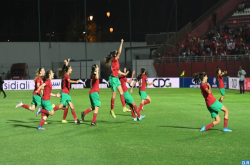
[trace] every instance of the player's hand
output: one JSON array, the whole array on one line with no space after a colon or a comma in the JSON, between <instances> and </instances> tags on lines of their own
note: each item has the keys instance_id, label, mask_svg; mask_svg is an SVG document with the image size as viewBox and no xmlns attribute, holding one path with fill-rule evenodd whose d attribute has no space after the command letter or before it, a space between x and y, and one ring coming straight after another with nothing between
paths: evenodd
<instances>
[{"instance_id":1,"label":"player's hand","mask_svg":"<svg viewBox=\"0 0 250 165\"><path fill-rule=\"evenodd\" d=\"M78 85L79 81L79 80L77 80L76 82Z\"/></svg>"},{"instance_id":2,"label":"player's hand","mask_svg":"<svg viewBox=\"0 0 250 165\"><path fill-rule=\"evenodd\" d=\"M61 94L57 93L56 96L57 97L61 97Z\"/></svg>"},{"instance_id":3,"label":"player's hand","mask_svg":"<svg viewBox=\"0 0 250 165\"><path fill-rule=\"evenodd\" d=\"M131 89L130 91L131 95L133 93L133 89Z\"/></svg>"},{"instance_id":4,"label":"player's hand","mask_svg":"<svg viewBox=\"0 0 250 165\"><path fill-rule=\"evenodd\" d=\"M135 71L133 71L132 74L133 76L135 73Z\"/></svg>"},{"instance_id":5,"label":"player's hand","mask_svg":"<svg viewBox=\"0 0 250 165\"><path fill-rule=\"evenodd\" d=\"M124 71L125 74L127 70L125 66Z\"/></svg>"},{"instance_id":6,"label":"player's hand","mask_svg":"<svg viewBox=\"0 0 250 165\"><path fill-rule=\"evenodd\" d=\"M123 41L125 40L121 39L121 43L125 42Z\"/></svg>"},{"instance_id":7,"label":"player's hand","mask_svg":"<svg viewBox=\"0 0 250 165\"><path fill-rule=\"evenodd\" d=\"M99 69L98 65L97 64L96 66L97 72Z\"/></svg>"},{"instance_id":8,"label":"player's hand","mask_svg":"<svg viewBox=\"0 0 250 165\"><path fill-rule=\"evenodd\" d=\"M129 72L128 70L125 74L125 77Z\"/></svg>"}]
</instances>

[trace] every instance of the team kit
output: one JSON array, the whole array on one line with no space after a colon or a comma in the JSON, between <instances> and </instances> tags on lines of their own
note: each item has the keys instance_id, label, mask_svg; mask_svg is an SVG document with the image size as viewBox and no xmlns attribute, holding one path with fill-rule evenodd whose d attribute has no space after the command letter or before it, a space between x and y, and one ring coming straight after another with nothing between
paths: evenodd
<instances>
[{"instance_id":1,"label":"team kit","mask_svg":"<svg viewBox=\"0 0 250 165\"><path fill-rule=\"evenodd\" d=\"M91 78L89 96L91 106L81 113L81 117L82 121L78 119L74 109L74 106L70 94L70 84L80 82L69 79L73 69L69 64L71 59L66 59L62 67L58 69L57 76L62 79L60 93L56 94L52 93L52 83L51 81L54 77L55 73L51 70L47 70L46 73L44 68L38 68L36 72L36 77L34 81L35 85L32 95L32 100L31 105L24 104L20 101L16 106L16 108L22 107L31 111L35 111L36 107L40 106L36 112L36 116L41 115L41 121L37 129L40 130L45 130L44 125L49 116L53 116L56 110L64 110L62 123L69 123L66 119L69 107L76 123L83 123L85 115L86 115L93 111L93 117L91 122L91 126L97 126L96 120L101 103L99 95L99 66L95 64L93 66L92 64L90 80ZM118 51L112 51L109 55L104 57L105 65L107 67L111 67L111 74L109 77L109 83L112 91L110 115L114 118L116 118L114 110L116 92L118 91L120 95L120 99L123 107L123 112L131 112L134 122L139 121L146 117L143 115L139 115L145 105L151 103L151 99L146 92L146 87L151 85L155 82L149 82L146 74L146 70L142 67L139 75L138 75L133 83L129 92L126 83L131 84L135 72L133 71L131 78L128 80L127 76L128 72L125 67L123 71L120 70L119 58L120 57L124 40L122 38L120 46ZM221 95L220 99L218 100L213 96L210 84L207 82L208 76L205 72L196 73L193 75L194 81L198 85L201 81L200 88L201 92L205 100L207 108L211 115L214 121L206 126L203 126L200 131L206 131L220 123L220 118L218 114L220 111L224 111L224 125L223 132L233 132L227 127L228 121L229 111L222 103L225 96L225 90L222 76L227 75L226 71L222 72L218 67L216 71L219 82L219 88ZM138 108L131 94L136 83L139 83L139 93L141 100L139 107ZM60 98L60 104L58 105L51 104L50 99L51 96ZM129 105L130 109L126 109L126 104Z\"/></svg>"}]
</instances>

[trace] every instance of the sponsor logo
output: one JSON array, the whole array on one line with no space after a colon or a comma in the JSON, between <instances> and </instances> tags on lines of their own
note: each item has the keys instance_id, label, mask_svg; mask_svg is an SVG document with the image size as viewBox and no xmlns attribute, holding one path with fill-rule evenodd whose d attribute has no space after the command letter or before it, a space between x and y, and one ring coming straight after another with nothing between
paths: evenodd
<instances>
[{"instance_id":1,"label":"sponsor logo","mask_svg":"<svg viewBox=\"0 0 250 165\"><path fill-rule=\"evenodd\" d=\"M160 78L158 79L153 79L154 84L152 85L155 87L168 87L166 86L171 87L171 83L170 82L168 83L166 82L171 80L169 78L163 79L165 78Z\"/></svg>"},{"instance_id":2,"label":"sponsor logo","mask_svg":"<svg viewBox=\"0 0 250 165\"><path fill-rule=\"evenodd\" d=\"M31 86L29 81L9 81L6 83L4 83L4 90L25 90L30 89Z\"/></svg>"}]
</instances>

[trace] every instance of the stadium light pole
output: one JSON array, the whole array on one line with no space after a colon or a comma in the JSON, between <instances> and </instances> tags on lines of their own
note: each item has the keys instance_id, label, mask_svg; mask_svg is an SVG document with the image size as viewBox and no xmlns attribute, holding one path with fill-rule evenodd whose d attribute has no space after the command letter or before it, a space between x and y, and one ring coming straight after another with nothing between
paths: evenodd
<instances>
[{"instance_id":1,"label":"stadium light pole","mask_svg":"<svg viewBox=\"0 0 250 165\"><path fill-rule=\"evenodd\" d=\"M130 33L130 49L131 63L131 70L133 70L133 65L132 52L132 36L131 23L131 0L129 0L129 19Z\"/></svg>"},{"instance_id":2,"label":"stadium light pole","mask_svg":"<svg viewBox=\"0 0 250 165\"><path fill-rule=\"evenodd\" d=\"M40 25L40 0L38 0L38 19L39 33L39 55L40 67L41 69L41 48L40 44L41 42L41 38Z\"/></svg>"},{"instance_id":3,"label":"stadium light pole","mask_svg":"<svg viewBox=\"0 0 250 165\"><path fill-rule=\"evenodd\" d=\"M179 63L178 48L178 31L177 16L177 0L175 0L175 13L176 19L175 17L176 27L176 43L175 47L176 45L176 49L177 63L177 77L179 73Z\"/></svg>"},{"instance_id":4,"label":"stadium light pole","mask_svg":"<svg viewBox=\"0 0 250 165\"><path fill-rule=\"evenodd\" d=\"M87 78L87 15L86 8L87 10L86 5L86 0L84 0L85 12L85 60L86 70L85 68L86 72L86 80Z\"/></svg>"}]
</instances>

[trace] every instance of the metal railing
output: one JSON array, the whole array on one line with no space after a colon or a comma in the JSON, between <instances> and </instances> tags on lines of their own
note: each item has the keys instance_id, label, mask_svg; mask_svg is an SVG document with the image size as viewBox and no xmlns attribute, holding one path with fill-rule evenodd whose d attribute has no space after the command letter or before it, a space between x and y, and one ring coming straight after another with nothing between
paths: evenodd
<instances>
[{"instance_id":1,"label":"metal railing","mask_svg":"<svg viewBox=\"0 0 250 165\"><path fill-rule=\"evenodd\" d=\"M218 56L181 56L177 58L178 57L159 57L154 59L154 62L159 63L174 63L178 61L179 62L195 62L216 61L235 61L250 60L250 55L240 54L242 55L236 55Z\"/></svg>"}]
</instances>

